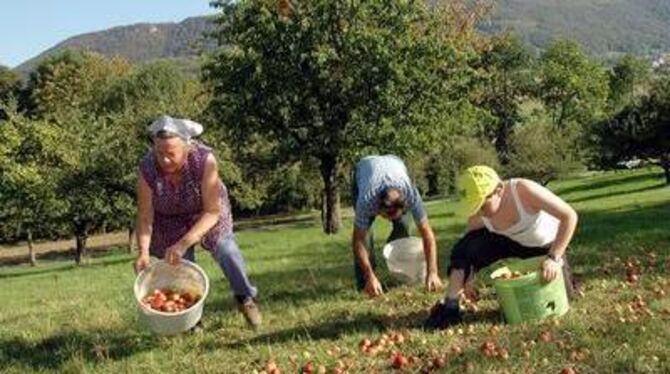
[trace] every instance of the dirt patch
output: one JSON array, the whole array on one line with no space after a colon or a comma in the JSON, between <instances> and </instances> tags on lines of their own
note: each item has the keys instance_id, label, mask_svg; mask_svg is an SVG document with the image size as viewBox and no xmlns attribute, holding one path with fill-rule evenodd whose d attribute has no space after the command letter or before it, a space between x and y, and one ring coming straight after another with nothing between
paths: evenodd
<instances>
[{"instance_id":1,"label":"dirt patch","mask_svg":"<svg viewBox=\"0 0 670 374\"><path fill-rule=\"evenodd\" d=\"M275 226L302 223L316 222L318 215L314 213L308 213L299 215L282 215L268 216L260 218L246 219L239 220L235 222L235 231L256 230L263 230L270 226ZM74 257L75 239L70 240L48 241L35 243L34 247L38 261L41 259L46 260L70 259ZM87 249L90 255L94 256L96 252L103 252L111 247L120 246L127 248L128 244L128 232L116 232L112 233L95 235L90 236L87 243ZM0 265L13 265L25 263L29 262L28 251L28 247L26 243L20 243L17 245L0 245Z\"/></svg>"},{"instance_id":2,"label":"dirt patch","mask_svg":"<svg viewBox=\"0 0 670 374\"><path fill-rule=\"evenodd\" d=\"M43 259L53 260L61 258L67 258L73 255L75 244L75 239L66 240L39 242L33 245L38 260ZM127 247L128 243L128 232L117 232L112 233L96 235L89 237L87 244L88 250L90 254L103 251L115 246L122 246ZM24 263L28 262L28 247L26 243L19 243L21 244L10 246L4 246L0 245L0 265L11 265Z\"/></svg>"}]
</instances>

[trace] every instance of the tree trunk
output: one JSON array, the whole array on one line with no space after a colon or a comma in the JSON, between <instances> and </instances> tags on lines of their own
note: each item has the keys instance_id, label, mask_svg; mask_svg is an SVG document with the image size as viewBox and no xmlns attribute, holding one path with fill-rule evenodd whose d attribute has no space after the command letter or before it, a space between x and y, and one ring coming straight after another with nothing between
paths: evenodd
<instances>
[{"instance_id":1,"label":"tree trunk","mask_svg":"<svg viewBox=\"0 0 670 374\"><path fill-rule=\"evenodd\" d=\"M508 142L509 134L514 123L513 119L511 118L510 111L508 104L510 100L508 90L507 69L503 69L502 73L503 75L503 98L500 122L495 135L495 147L501 163L503 165L507 165L509 162L508 153Z\"/></svg>"},{"instance_id":2,"label":"tree trunk","mask_svg":"<svg viewBox=\"0 0 670 374\"><path fill-rule=\"evenodd\" d=\"M36 257L34 249L33 244L32 230L28 230L27 235L27 242L28 246L29 256L30 265L32 266L36 266Z\"/></svg>"},{"instance_id":3,"label":"tree trunk","mask_svg":"<svg viewBox=\"0 0 670 374\"><path fill-rule=\"evenodd\" d=\"M324 188L322 196L322 221L323 229L326 234L333 234L337 233L341 226L341 222L339 202L339 191L337 181L338 168L337 157L333 156L325 156L320 159L320 170L324 184Z\"/></svg>"},{"instance_id":4,"label":"tree trunk","mask_svg":"<svg viewBox=\"0 0 670 374\"><path fill-rule=\"evenodd\" d=\"M670 155L665 155L661 157L661 166L663 169L665 174L666 182L667 185L670 185Z\"/></svg>"},{"instance_id":5,"label":"tree trunk","mask_svg":"<svg viewBox=\"0 0 670 374\"><path fill-rule=\"evenodd\" d=\"M134 243L135 243L134 239L135 233L135 226L130 226L128 229L128 251L131 255L132 254L135 248L134 247Z\"/></svg>"},{"instance_id":6,"label":"tree trunk","mask_svg":"<svg viewBox=\"0 0 670 374\"><path fill-rule=\"evenodd\" d=\"M80 233L75 234L75 238L76 244L75 248L74 261L79 265L81 264L81 260L86 254L86 240L88 239L88 235L85 231Z\"/></svg>"},{"instance_id":7,"label":"tree trunk","mask_svg":"<svg viewBox=\"0 0 670 374\"><path fill-rule=\"evenodd\" d=\"M505 118L502 119L498 127L496 132L495 147L501 163L502 165L506 165L509 163L508 148L508 141L511 130L514 124L508 117L508 114L505 114Z\"/></svg>"}]
</instances>

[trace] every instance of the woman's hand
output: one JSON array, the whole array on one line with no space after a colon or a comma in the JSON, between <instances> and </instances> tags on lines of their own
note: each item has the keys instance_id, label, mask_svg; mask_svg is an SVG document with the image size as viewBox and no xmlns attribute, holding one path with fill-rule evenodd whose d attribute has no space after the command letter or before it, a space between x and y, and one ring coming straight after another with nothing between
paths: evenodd
<instances>
[{"instance_id":1,"label":"woman's hand","mask_svg":"<svg viewBox=\"0 0 670 374\"><path fill-rule=\"evenodd\" d=\"M440 278L438 274L436 273L429 273L426 277L425 283L427 288L429 292L435 292L441 290L442 286L443 286Z\"/></svg>"},{"instance_id":2,"label":"woman's hand","mask_svg":"<svg viewBox=\"0 0 670 374\"><path fill-rule=\"evenodd\" d=\"M180 243L176 243L167 249L165 255L165 260L172 265L177 265L180 261L187 249L182 245Z\"/></svg>"},{"instance_id":3,"label":"woman's hand","mask_svg":"<svg viewBox=\"0 0 670 374\"><path fill-rule=\"evenodd\" d=\"M547 281L551 281L555 279L558 275L558 273L562 271L562 261L556 261L551 258L547 258L543 263L542 267L543 271L543 278Z\"/></svg>"},{"instance_id":4,"label":"woman's hand","mask_svg":"<svg viewBox=\"0 0 670 374\"><path fill-rule=\"evenodd\" d=\"M148 255L140 254L137 258L133 265L136 274L140 273L142 271L149 265L150 261L150 259Z\"/></svg>"}]
</instances>

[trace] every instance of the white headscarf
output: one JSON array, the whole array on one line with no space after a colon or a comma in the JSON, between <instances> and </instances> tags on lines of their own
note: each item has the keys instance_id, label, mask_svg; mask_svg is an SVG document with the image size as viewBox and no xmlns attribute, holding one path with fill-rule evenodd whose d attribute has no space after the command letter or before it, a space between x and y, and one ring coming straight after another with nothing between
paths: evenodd
<instances>
[{"instance_id":1,"label":"white headscarf","mask_svg":"<svg viewBox=\"0 0 670 374\"><path fill-rule=\"evenodd\" d=\"M186 119L177 119L166 115L162 115L147 128L153 138L160 132L163 131L173 134L189 142L192 137L200 135L203 131L203 126L196 122Z\"/></svg>"}]
</instances>

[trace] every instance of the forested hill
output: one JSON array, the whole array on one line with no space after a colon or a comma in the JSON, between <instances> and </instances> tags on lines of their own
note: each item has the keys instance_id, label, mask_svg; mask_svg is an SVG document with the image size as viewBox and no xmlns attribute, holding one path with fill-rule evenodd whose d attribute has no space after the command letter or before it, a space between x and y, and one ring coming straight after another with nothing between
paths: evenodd
<instances>
[{"instance_id":1,"label":"forested hill","mask_svg":"<svg viewBox=\"0 0 670 374\"><path fill-rule=\"evenodd\" d=\"M39 61L52 54L65 49L84 49L108 56L121 56L135 63L164 58L187 60L197 55L204 49L214 48L215 41L204 36L207 32L212 30L213 24L210 17L192 17L178 23L144 23L117 27L102 31L83 34L72 37L43 52L37 56L19 65L16 70L24 73L30 71Z\"/></svg>"},{"instance_id":2,"label":"forested hill","mask_svg":"<svg viewBox=\"0 0 670 374\"><path fill-rule=\"evenodd\" d=\"M541 49L555 37L567 37L577 39L590 54L600 56L626 52L642 55L670 52L670 0L498 0L491 20L480 26L482 30L492 32L503 30L515 30L528 44ZM66 48L83 48L109 56L119 55L133 62L139 62L163 58L174 58L188 61L202 50L214 47L214 41L205 39L202 35L213 27L210 17L193 17L178 23L138 24L79 35L68 39L20 65L16 70L24 73L31 70L38 62L48 55Z\"/></svg>"},{"instance_id":3,"label":"forested hill","mask_svg":"<svg viewBox=\"0 0 670 374\"><path fill-rule=\"evenodd\" d=\"M646 55L662 52L670 52L670 0L498 0L492 21L482 27L492 32L507 29L515 30L528 43L540 49L557 36L573 38L579 41L591 55L605 56L612 53L623 52Z\"/></svg>"}]
</instances>

